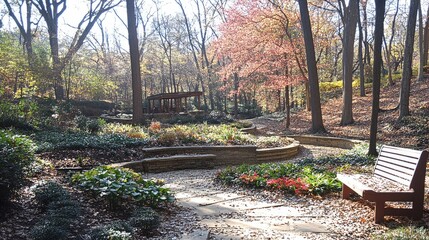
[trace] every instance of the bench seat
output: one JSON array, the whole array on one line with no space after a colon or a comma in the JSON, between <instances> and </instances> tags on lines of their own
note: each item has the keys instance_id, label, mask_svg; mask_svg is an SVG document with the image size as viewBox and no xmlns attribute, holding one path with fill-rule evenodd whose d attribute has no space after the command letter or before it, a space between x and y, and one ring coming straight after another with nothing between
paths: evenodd
<instances>
[{"instance_id":1,"label":"bench seat","mask_svg":"<svg viewBox=\"0 0 429 240\"><path fill-rule=\"evenodd\" d=\"M423 215L425 174L428 151L419 151L389 146L383 146L381 149L372 175L358 174L337 174L337 178L342 182L342 199L348 199L351 193L355 193L359 195L364 199L376 203L375 210L375 223L381 223L386 215L395 216L407 216L414 219L421 219ZM412 208L385 208L385 202L412 202Z\"/></svg>"}]
</instances>

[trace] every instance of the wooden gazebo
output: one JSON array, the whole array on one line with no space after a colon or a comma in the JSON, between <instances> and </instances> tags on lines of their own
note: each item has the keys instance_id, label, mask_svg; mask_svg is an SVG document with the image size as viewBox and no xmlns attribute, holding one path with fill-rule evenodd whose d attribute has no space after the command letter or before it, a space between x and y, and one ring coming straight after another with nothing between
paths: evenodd
<instances>
[{"instance_id":1,"label":"wooden gazebo","mask_svg":"<svg viewBox=\"0 0 429 240\"><path fill-rule=\"evenodd\" d=\"M177 112L175 113L184 112L188 112L187 105L188 107L188 98L193 97L197 97L197 108L199 111L201 106L200 99L201 101L202 92L184 92L168 93L164 93L153 95L147 97L148 105L148 113L168 113Z\"/></svg>"}]
</instances>

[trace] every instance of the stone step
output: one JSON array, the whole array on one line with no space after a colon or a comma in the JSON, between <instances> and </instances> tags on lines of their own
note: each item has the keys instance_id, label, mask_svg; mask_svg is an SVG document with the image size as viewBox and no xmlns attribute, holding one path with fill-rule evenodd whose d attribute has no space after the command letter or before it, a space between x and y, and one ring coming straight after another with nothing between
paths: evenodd
<instances>
[{"instance_id":1,"label":"stone step","mask_svg":"<svg viewBox=\"0 0 429 240\"><path fill-rule=\"evenodd\" d=\"M146 158L142 160L136 161L113 164L110 166L119 167L123 167L130 168L136 171L151 172L163 172L179 170L186 169L206 169L213 168L213 163L217 156L213 154L191 154L189 155L175 155L162 157L158 157Z\"/></svg>"}]
</instances>

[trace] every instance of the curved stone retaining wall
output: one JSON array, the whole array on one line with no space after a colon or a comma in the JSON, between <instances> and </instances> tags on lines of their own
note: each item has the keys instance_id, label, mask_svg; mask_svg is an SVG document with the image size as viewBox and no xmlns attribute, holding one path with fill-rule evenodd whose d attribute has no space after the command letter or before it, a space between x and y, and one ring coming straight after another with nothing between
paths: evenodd
<instances>
[{"instance_id":1,"label":"curved stone retaining wall","mask_svg":"<svg viewBox=\"0 0 429 240\"><path fill-rule=\"evenodd\" d=\"M111 166L132 168L137 171L152 172L158 172L178 170L182 169L205 168L211 168L215 166L235 165L246 164L254 164L266 162L283 161L288 159L298 154L299 148L299 142L295 142L287 147L260 149L253 145L237 146L190 146L168 147L148 148L143 150L146 158L139 161L128 162L112 164Z\"/></svg>"},{"instance_id":2,"label":"curved stone retaining wall","mask_svg":"<svg viewBox=\"0 0 429 240\"><path fill-rule=\"evenodd\" d=\"M256 152L257 162L264 162L281 161L289 159L298 154L299 150L299 143L300 142L296 141L292 143L292 144L285 147L269 148L261 149L257 149Z\"/></svg>"},{"instance_id":3,"label":"curved stone retaining wall","mask_svg":"<svg viewBox=\"0 0 429 240\"><path fill-rule=\"evenodd\" d=\"M252 145L241 145L237 146L189 146L167 147L149 148L143 149L144 156L149 158L162 155L197 154L213 154L217 156L213 161L213 166L230 165L236 165L249 162L250 163L254 163L256 160L256 146Z\"/></svg>"},{"instance_id":4,"label":"curved stone retaining wall","mask_svg":"<svg viewBox=\"0 0 429 240\"><path fill-rule=\"evenodd\" d=\"M302 144L306 144L319 146L334 147L346 149L352 149L355 145L363 143L365 141L358 140L354 140L341 138L331 137L316 136L302 135L289 135L286 137L289 137L294 139L298 141Z\"/></svg>"}]
</instances>

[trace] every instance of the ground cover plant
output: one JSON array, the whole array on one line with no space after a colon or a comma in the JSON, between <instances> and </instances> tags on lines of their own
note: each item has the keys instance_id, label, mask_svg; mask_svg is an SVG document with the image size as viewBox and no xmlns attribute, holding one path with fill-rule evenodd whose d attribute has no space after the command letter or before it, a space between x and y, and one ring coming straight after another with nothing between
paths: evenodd
<instances>
[{"instance_id":1,"label":"ground cover plant","mask_svg":"<svg viewBox=\"0 0 429 240\"><path fill-rule=\"evenodd\" d=\"M18 190L24 185L28 172L29 173L31 164L35 161L34 152L34 143L28 138L26 136L18 135L0 129L0 202L0 208L3 208L13 195ZM0 209L0 217L3 217L3 209Z\"/></svg>"},{"instance_id":2,"label":"ground cover plant","mask_svg":"<svg viewBox=\"0 0 429 240\"><path fill-rule=\"evenodd\" d=\"M293 163L267 163L256 165L243 165L236 167L229 167L217 173L216 178L219 181L226 184L234 184L249 187L263 188L282 191L287 193L298 194L324 195L333 192L339 192L341 189L341 183L336 178L336 171L361 171L362 166L374 165L374 158L367 156L365 152L366 146L358 145L357 147L343 154L336 156L328 156L317 158L305 158Z\"/></svg>"},{"instance_id":3,"label":"ground cover plant","mask_svg":"<svg viewBox=\"0 0 429 240\"><path fill-rule=\"evenodd\" d=\"M103 129L103 133L120 134L131 137L146 139L151 145L156 146L186 145L195 144L226 145L232 145L253 144L259 147L274 147L289 145L293 140L276 136L270 137L257 137L241 132L239 128L236 127L236 124L221 124L217 125L207 124L196 124L178 125L178 124L168 127L164 127L158 122L152 122L148 128L122 124L107 124Z\"/></svg>"},{"instance_id":4,"label":"ground cover plant","mask_svg":"<svg viewBox=\"0 0 429 240\"><path fill-rule=\"evenodd\" d=\"M105 199L110 209L116 209L126 202L136 202L140 204L156 207L158 207L162 204L168 203L174 200L173 196L169 189L164 187L162 181L144 179L140 174L128 169L105 166L101 166L82 173L77 173L72 176L72 182L82 189L99 198Z\"/></svg>"},{"instance_id":5,"label":"ground cover plant","mask_svg":"<svg viewBox=\"0 0 429 240\"><path fill-rule=\"evenodd\" d=\"M68 191L64 189L61 185L53 181L49 181L37 185L33 187L33 190L37 204L46 214L32 227L29 234L32 239L37 240L56 240L67 239L70 233L70 225L78 219L81 213L79 203L72 199Z\"/></svg>"},{"instance_id":6,"label":"ground cover plant","mask_svg":"<svg viewBox=\"0 0 429 240\"><path fill-rule=\"evenodd\" d=\"M285 146L291 143L291 139L276 136L266 137L262 136L256 137L242 132L237 128L233 126L224 124L217 125L203 124L181 125L176 125L168 127L161 127L160 122L154 122L148 127L116 123L104 124L97 133L91 130L87 130L84 123L81 131L78 127L69 129L65 131L55 130L50 130L27 132L22 132L29 135L33 139L37 146L36 150L38 153L45 152L63 150L95 149L106 150L111 149L130 148L142 146L148 147L161 146L184 145L255 145L259 147L276 147Z\"/></svg>"}]
</instances>

